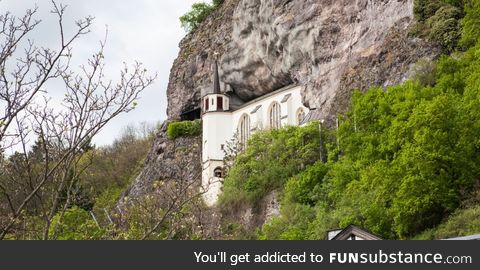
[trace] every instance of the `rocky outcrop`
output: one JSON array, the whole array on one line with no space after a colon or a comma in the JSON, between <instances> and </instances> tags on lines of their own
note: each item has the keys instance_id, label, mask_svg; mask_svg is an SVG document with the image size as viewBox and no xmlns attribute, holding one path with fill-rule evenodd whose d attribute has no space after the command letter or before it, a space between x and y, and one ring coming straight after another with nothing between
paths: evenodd
<instances>
[{"instance_id":1,"label":"rocky outcrop","mask_svg":"<svg viewBox=\"0 0 480 270\"><path fill-rule=\"evenodd\" d=\"M202 93L213 87L212 78L212 67L215 57L215 52L222 56L226 53L228 46L232 40L232 30L233 26L231 21L234 11L240 0L226 0L213 14L204 21L195 32L187 35L180 43L180 52L171 69L167 91L168 103L167 114L169 119L180 119L183 113L192 111L199 108Z\"/></svg>"},{"instance_id":2,"label":"rocky outcrop","mask_svg":"<svg viewBox=\"0 0 480 270\"><path fill-rule=\"evenodd\" d=\"M440 52L437 48L421 40L408 36L408 29L413 17L413 0L278 0L274 1L260 0L226 0L224 4L194 33L187 36L180 45L181 52L172 69L168 92L169 101L168 114L169 118L179 118L182 113L198 108L201 94L211 87L211 67L215 51L220 54L220 71L225 91L231 91L245 101L258 97L292 83L297 83L303 86L304 101L307 106L318 109L318 118L327 118L347 108L349 92L353 89L365 89L372 86L384 86L398 83L408 78L410 66L422 57L434 57Z\"/></svg>"},{"instance_id":3,"label":"rocky outcrop","mask_svg":"<svg viewBox=\"0 0 480 270\"><path fill-rule=\"evenodd\" d=\"M130 189L125 194L127 197L135 198L154 192L154 183L157 181L179 181L198 182L197 188L200 187L201 167L201 137L190 137L178 138L174 140L170 140L166 138L166 130L168 122L162 123L162 125L153 145L152 149L145 162L145 166L134 182Z\"/></svg>"}]
</instances>

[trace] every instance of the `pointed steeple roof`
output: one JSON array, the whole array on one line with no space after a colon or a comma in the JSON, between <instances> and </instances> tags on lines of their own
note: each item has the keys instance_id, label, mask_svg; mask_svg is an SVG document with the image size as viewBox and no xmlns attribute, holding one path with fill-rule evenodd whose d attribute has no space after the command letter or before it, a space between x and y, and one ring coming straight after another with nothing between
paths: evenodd
<instances>
[{"instance_id":1,"label":"pointed steeple roof","mask_svg":"<svg viewBox=\"0 0 480 270\"><path fill-rule=\"evenodd\" d=\"M221 94L220 85L220 81L218 69L217 57L215 57L214 70L213 87L213 94Z\"/></svg>"}]
</instances>

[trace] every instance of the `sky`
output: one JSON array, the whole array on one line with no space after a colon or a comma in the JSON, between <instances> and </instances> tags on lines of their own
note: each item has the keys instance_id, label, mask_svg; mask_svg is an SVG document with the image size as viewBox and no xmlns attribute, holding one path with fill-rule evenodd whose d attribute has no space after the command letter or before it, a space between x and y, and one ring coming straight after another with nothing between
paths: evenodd
<instances>
[{"instance_id":1,"label":"sky","mask_svg":"<svg viewBox=\"0 0 480 270\"><path fill-rule=\"evenodd\" d=\"M73 48L73 66L81 66L99 47L99 42L104 39L108 27L108 36L105 51L106 75L113 78L117 77L124 62L132 64L135 60L143 63L147 70L159 74L154 84L142 93L136 109L130 113L121 115L108 124L93 141L97 146L110 144L112 140L118 137L123 127L129 124L144 122L157 122L166 119L166 110L167 106L166 91L170 69L179 51L178 45L180 41L186 34L180 25L179 17L188 11L194 2L202 2L198 0L57 0L57 2L68 6L65 15L66 33L73 33L75 21L90 15L95 18L91 33L77 40ZM52 4L50 0L0 0L0 14L9 11L14 15L21 16L28 8L39 7L37 16L42 22L30 37L39 45L55 48L59 46L59 30L55 15L51 14ZM62 92L64 88L58 89L51 87L49 94L54 95Z\"/></svg>"}]
</instances>

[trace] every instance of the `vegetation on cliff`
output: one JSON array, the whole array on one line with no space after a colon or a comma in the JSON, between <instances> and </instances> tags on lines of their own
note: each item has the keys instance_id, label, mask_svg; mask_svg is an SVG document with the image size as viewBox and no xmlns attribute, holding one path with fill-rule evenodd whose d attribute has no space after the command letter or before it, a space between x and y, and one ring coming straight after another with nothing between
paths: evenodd
<instances>
[{"instance_id":1,"label":"vegetation on cliff","mask_svg":"<svg viewBox=\"0 0 480 270\"><path fill-rule=\"evenodd\" d=\"M167 138L171 140L173 140L180 137L192 137L201 135L202 130L201 121L199 120L196 120L192 121L175 121L169 124L168 123L167 132Z\"/></svg>"},{"instance_id":2,"label":"vegetation on cliff","mask_svg":"<svg viewBox=\"0 0 480 270\"><path fill-rule=\"evenodd\" d=\"M192 9L184 15L180 17L181 26L185 29L186 32L191 32L195 31L202 22L214 11L225 1L223 0L213 0L212 3L199 2L192 5Z\"/></svg>"}]
</instances>

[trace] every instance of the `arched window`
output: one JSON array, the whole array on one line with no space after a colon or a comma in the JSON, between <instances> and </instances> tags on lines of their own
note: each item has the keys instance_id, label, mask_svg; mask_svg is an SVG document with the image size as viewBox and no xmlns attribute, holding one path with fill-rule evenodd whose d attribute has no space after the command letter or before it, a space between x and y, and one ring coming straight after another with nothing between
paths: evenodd
<instances>
[{"instance_id":1,"label":"arched window","mask_svg":"<svg viewBox=\"0 0 480 270\"><path fill-rule=\"evenodd\" d=\"M214 169L214 177L219 178L223 178L223 169L220 167L218 167Z\"/></svg>"},{"instance_id":2,"label":"arched window","mask_svg":"<svg viewBox=\"0 0 480 270\"><path fill-rule=\"evenodd\" d=\"M296 116L296 121L297 125L301 125L306 115L304 110L303 108L299 108L297 111Z\"/></svg>"},{"instance_id":3,"label":"arched window","mask_svg":"<svg viewBox=\"0 0 480 270\"><path fill-rule=\"evenodd\" d=\"M250 135L250 119L248 115L247 114L243 114L240 119L238 129L238 133L240 146L241 148L245 148L246 145Z\"/></svg>"},{"instance_id":4,"label":"arched window","mask_svg":"<svg viewBox=\"0 0 480 270\"><path fill-rule=\"evenodd\" d=\"M275 129L280 128L281 126L281 108L279 103L275 102L270 106L269 113L269 120L270 128Z\"/></svg>"}]
</instances>

